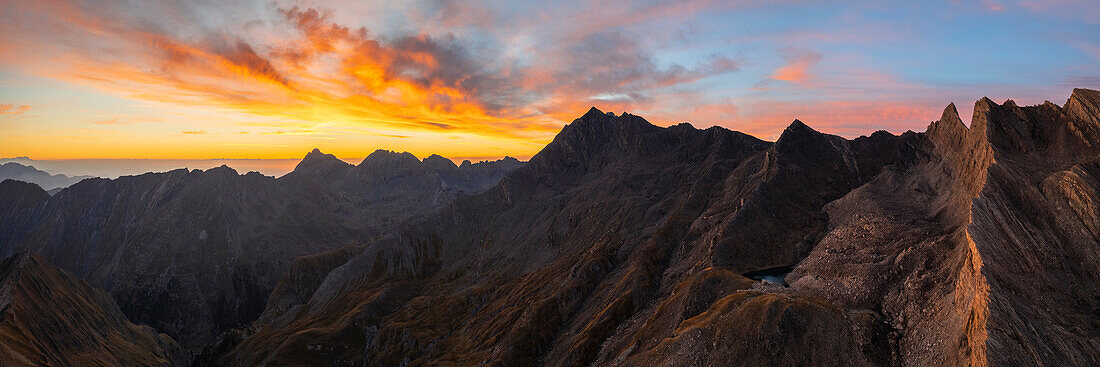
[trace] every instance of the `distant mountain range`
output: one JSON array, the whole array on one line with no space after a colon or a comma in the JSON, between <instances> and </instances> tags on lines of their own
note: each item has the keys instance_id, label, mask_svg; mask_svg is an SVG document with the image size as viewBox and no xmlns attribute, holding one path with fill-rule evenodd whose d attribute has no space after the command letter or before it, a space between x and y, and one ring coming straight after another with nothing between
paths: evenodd
<instances>
[{"instance_id":1,"label":"distant mountain range","mask_svg":"<svg viewBox=\"0 0 1100 367\"><path fill-rule=\"evenodd\" d=\"M433 210L459 196L479 191L496 184L500 177L523 163L513 159L457 165L436 155L422 161L409 154L377 150L356 167L314 149L290 174L278 178L252 173L242 175L225 166L204 171L183 169L113 179L87 179L52 196L35 187L11 180L0 182L0 211L10 202L0 222L0 255L7 256L22 250L34 250L56 265L109 292L132 321L153 326L189 348L199 348L223 330L248 324L261 313L271 292L293 258L366 241L388 231L407 218Z\"/></svg>"},{"instance_id":2,"label":"distant mountain range","mask_svg":"<svg viewBox=\"0 0 1100 367\"><path fill-rule=\"evenodd\" d=\"M35 184L48 191L56 192L60 189L64 188L88 178L92 178L94 176L78 176L70 177L60 174L52 174L39 170L34 167L21 164L14 162L7 162L0 165L0 181L11 179Z\"/></svg>"},{"instance_id":3,"label":"distant mountain range","mask_svg":"<svg viewBox=\"0 0 1100 367\"><path fill-rule=\"evenodd\" d=\"M148 324L199 354L172 362L202 366L386 366L409 365L546 366L637 366L784 365L873 366L1100 365L1100 148L1100 92L1076 88L1065 105L1018 106L1013 102L976 101L970 127L963 124L953 103L924 132L882 133L851 139L824 134L795 119L774 143L718 127L701 130L686 124L660 128L633 114L614 116L594 108L562 129L552 142L525 164L511 159L457 166L446 159L379 151L355 167L315 150L284 178L239 174L227 168L86 180L51 197L36 186L13 181L0 182L0 253L28 259L27 250L111 294L130 321ZM65 325L82 333L85 324ZM111 354L103 345L88 348Z\"/></svg>"}]
</instances>

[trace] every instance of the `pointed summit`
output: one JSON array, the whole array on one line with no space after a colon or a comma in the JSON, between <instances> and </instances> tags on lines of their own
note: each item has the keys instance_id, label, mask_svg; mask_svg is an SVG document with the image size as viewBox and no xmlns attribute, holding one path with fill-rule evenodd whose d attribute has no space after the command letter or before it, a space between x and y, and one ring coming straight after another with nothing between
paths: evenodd
<instances>
[{"instance_id":1,"label":"pointed summit","mask_svg":"<svg viewBox=\"0 0 1100 367\"><path fill-rule=\"evenodd\" d=\"M322 153L318 148L313 148L298 164L295 168L294 172L312 173L316 174L326 172L335 167L348 167L350 165L331 154Z\"/></svg>"},{"instance_id":2,"label":"pointed summit","mask_svg":"<svg viewBox=\"0 0 1100 367\"><path fill-rule=\"evenodd\" d=\"M953 102L946 107L941 115L940 121L941 123L946 122L962 124L962 122L956 107Z\"/></svg>"},{"instance_id":3,"label":"pointed summit","mask_svg":"<svg viewBox=\"0 0 1100 367\"><path fill-rule=\"evenodd\" d=\"M603 117L607 116L605 113L595 107L591 107L589 111L583 115L580 119L600 118Z\"/></svg>"},{"instance_id":4,"label":"pointed summit","mask_svg":"<svg viewBox=\"0 0 1100 367\"><path fill-rule=\"evenodd\" d=\"M969 130L962 121L959 115L955 103L950 103L943 111L939 120L931 123L928 127L927 132L930 139L940 144L948 144L952 146L957 145L968 136ZM975 112L980 109L976 105ZM982 103L982 100L976 103Z\"/></svg>"},{"instance_id":5,"label":"pointed summit","mask_svg":"<svg viewBox=\"0 0 1100 367\"><path fill-rule=\"evenodd\" d=\"M796 118L788 127L784 129L776 143L778 145L798 144L805 143L808 139L812 139L824 135L805 124Z\"/></svg>"},{"instance_id":6,"label":"pointed summit","mask_svg":"<svg viewBox=\"0 0 1100 367\"><path fill-rule=\"evenodd\" d=\"M785 129L788 130L807 130L815 132L817 132L817 131L813 129L798 119L796 119Z\"/></svg>"}]
</instances>

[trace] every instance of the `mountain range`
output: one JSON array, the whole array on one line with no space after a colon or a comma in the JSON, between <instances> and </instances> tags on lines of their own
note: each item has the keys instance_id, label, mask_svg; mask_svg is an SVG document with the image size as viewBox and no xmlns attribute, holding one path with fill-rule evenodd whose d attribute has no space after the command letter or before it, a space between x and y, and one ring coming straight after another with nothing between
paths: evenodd
<instances>
[{"instance_id":1,"label":"mountain range","mask_svg":"<svg viewBox=\"0 0 1100 367\"><path fill-rule=\"evenodd\" d=\"M55 192L88 178L92 178L92 176L75 176L71 177L60 174L51 174L47 172L39 170L34 167L21 164L14 162L7 162L0 165L0 182L9 179L31 183L35 184L48 191Z\"/></svg>"},{"instance_id":2,"label":"mountain range","mask_svg":"<svg viewBox=\"0 0 1100 367\"><path fill-rule=\"evenodd\" d=\"M391 229L408 217L433 210L454 197L492 186L503 174L522 164L514 159L458 165L436 155L422 161L409 154L377 150L355 167L315 149L305 156L293 172L278 178L252 173L242 175L225 166L204 171L183 169L110 179L90 178L50 196L38 188L9 179L0 184L0 211L7 207L0 221L0 255L7 256L22 250L36 251L53 264L110 293L130 320L155 327L189 348L199 348L223 330L249 323L261 313L269 295L293 258L362 242Z\"/></svg>"},{"instance_id":3,"label":"mountain range","mask_svg":"<svg viewBox=\"0 0 1100 367\"><path fill-rule=\"evenodd\" d=\"M206 366L392 366L396 365L587 366L836 365L873 366L1100 365L1100 105L1100 92L1076 88L1066 103L1020 107L983 98L975 103L970 125L966 127L953 104L923 132L877 132L853 140L822 133L795 119L774 143L716 126L701 131L686 123L662 128L632 114L610 115L594 108L562 129L556 138L526 163L510 160L457 166L445 159L379 151L354 167L318 151L309 153L292 173L280 178L238 174L227 167L83 181L52 196L33 185L8 180L0 184L0 255L51 263L110 294L128 320L114 320L112 325L148 324L196 353L169 362ZM147 352L170 360L174 354L168 342ZM125 337L136 345L151 336L132 334ZM51 330L32 337L55 337L68 330ZM99 354L119 355L99 345Z\"/></svg>"}]
</instances>

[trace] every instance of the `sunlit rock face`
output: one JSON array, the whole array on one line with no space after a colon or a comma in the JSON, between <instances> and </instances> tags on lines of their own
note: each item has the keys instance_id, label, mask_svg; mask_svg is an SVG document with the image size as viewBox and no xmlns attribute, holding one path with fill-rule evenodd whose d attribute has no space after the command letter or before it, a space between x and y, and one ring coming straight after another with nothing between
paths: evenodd
<instances>
[{"instance_id":1,"label":"sunlit rock face","mask_svg":"<svg viewBox=\"0 0 1100 367\"><path fill-rule=\"evenodd\" d=\"M484 190L522 163L513 159L471 164L461 167L440 165L434 157L423 162L406 153L377 151L357 167L314 149L290 174L277 178L251 173L242 175L225 166L204 171L184 169L112 179L87 179L50 197L33 185L4 180L0 194L0 255L7 256L23 249L35 250L57 266L109 292L130 319L165 332L188 348L199 349L224 330L253 322L264 309L270 294L295 257L362 243L393 228L407 218L432 211L455 198Z\"/></svg>"},{"instance_id":2,"label":"sunlit rock face","mask_svg":"<svg viewBox=\"0 0 1100 367\"><path fill-rule=\"evenodd\" d=\"M404 364L603 366L795 365L914 366L971 365L1097 365L1100 354L1094 320L1100 258L1097 212L1100 195L1098 100L1096 91L1075 90L1067 104L1024 107L978 100L972 125L964 126L953 104L925 132L896 135L880 132L853 140L822 134L796 120L774 144L720 128L700 130L684 124L661 129L634 115L611 116L595 109L569 125L531 161L482 194L465 197L365 244L307 258L285 279L261 320L224 338L206 357L217 365L389 365Z\"/></svg>"}]
</instances>

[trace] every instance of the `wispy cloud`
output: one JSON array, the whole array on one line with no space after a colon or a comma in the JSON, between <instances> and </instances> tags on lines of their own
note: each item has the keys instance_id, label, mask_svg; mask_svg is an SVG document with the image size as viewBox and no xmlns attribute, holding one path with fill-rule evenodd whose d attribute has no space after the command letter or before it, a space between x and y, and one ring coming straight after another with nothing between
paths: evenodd
<instances>
[{"instance_id":1,"label":"wispy cloud","mask_svg":"<svg viewBox=\"0 0 1100 367\"><path fill-rule=\"evenodd\" d=\"M1100 88L1100 76L1067 76L1061 81L1061 85L1073 88L1090 88L1095 89Z\"/></svg>"},{"instance_id":2,"label":"wispy cloud","mask_svg":"<svg viewBox=\"0 0 1100 367\"><path fill-rule=\"evenodd\" d=\"M102 117L90 120L92 124L101 125L128 125L146 122L161 122L165 119L155 116L114 116L110 117Z\"/></svg>"},{"instance_id":3,"label":"wispy cloud","mask_svg":"<svg viewBox=\"0 0 1100 367\"><path fill-rule=\"evenodd\" d=\"M768 80L780 81L797 84L807 84L813 82L815 78L811 73L810 69L822 60L822 54L818 52L808 49L792 47L788 47L783 49L778 50L778 54L787 62L785 64L775 69L772 74L768 76Z\"/></svg>"},{"instance_id":4,"label":"wispy cloud","mask_svg":"<svg viewBox=\"0 0 1100 367\"><path fill-rule=\"evenodd\" d=\"M30 110L31 106L27 105L1 104L0 105L0 115L19 115L24 113L29 110Z\"/></svg>"}]
</instances>

